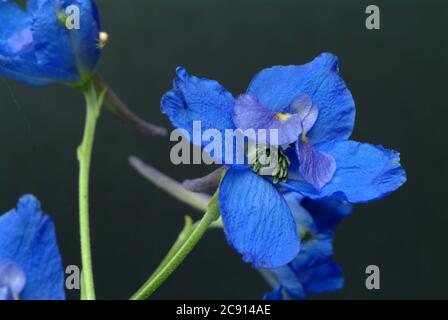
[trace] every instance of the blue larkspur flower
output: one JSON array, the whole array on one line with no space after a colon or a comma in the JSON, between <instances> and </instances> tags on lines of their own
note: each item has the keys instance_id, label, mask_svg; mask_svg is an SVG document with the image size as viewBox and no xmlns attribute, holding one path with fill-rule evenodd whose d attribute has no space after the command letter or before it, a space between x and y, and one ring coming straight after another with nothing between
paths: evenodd
<instances>
[{"instance_id":1,"label":"blue larkspur flower","mask_svg":"<svg viewBox=\"0 0 448 320\"><path fill-rule=\"evenodd\" d=\"M97 8L93 0L28 0L26 10L22 10L17 4L7 0L0 0L0 76L4 76L33 85L44 85L55 82L80 85L90 78L98 62L100 55L99 42L100 22ZM65 10L72 5L79 7L79 29L66 27L66 22L67 15Z\"/></svg>"},{"instance_id":2,"label":"blue larkspur flower","mask_svg":"<svg viewBox=\"0 0 448 320\"><path fill-rule=\"evenodd\" d=\"M314 199L330 197L353 203L366 202L378 199L395 190L405 182L406 176L400 164L398 153L381 147L348 140L354 126L355 106L352 96L339 74L337 57L328 53L323 53L307 64L298 66L275 66L261 71L254 77L245 93L235 98L218 82L189 75L184 68L179 68L171 90L165 94L161 101L162 109L176 128L185 130L194 137L194 121L201 121L201 130L213 129L225 135L226 129L278 129L278 140L276 146L280 147L281 155L278 170L273 171L274 177L259 176L257 166L242 166L223 161L229 168L220 185L219 201L226 236L229 242L243 257L245 261L250 262L257 268L277 268L291 261L299 252L300 242L295 221L281 191L286 189ZM208 143L201 140L201 146L205 147Z\"/></svg>"},{"instance_id":3,"label":"blue larkspur flower","mask_svg":"<svg viewBox=\"0 0 448 320\"><path fill-rule=\"evenodd\" d=\"M64 286L64 276L60 254L56 241L56 237L53 223L50 217L42 212L39 201L32 195L24 195L19 201L16 208L0 216L0 300L20 299L25 300L60 300L65 299Z\"/></svg>"},{"instance_id":4,"label":"blue larkspur flower","mask_svg":"<svg viewBox=\"0 0 448 320\"><path fill-rule=\"evenodd\" d=\"M311 200L293 193L287 193L286 198L299 228L302 239L301 249L298 255L288 264L280 268L267 270L260 270L273 287L274 291L267 293L264 298L270 300L292 299L297 300L305 299L308 294L320 294L341 289L345 285L341 266L334 261L333 243L333 229L340 221L351 213L353 205L342 201L333 199Z\"/></svg>"}]
</instances>

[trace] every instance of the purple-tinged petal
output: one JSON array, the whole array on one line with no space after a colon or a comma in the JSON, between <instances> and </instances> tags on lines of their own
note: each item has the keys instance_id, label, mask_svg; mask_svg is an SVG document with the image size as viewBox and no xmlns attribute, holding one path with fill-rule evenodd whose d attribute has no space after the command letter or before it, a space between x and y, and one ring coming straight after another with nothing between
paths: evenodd
<instances>
[{"instance_id":1,"label":"purple-tinged petal","mask_svg":"<svg viewBox=\"0 0 448 320\"><path fill-rule=\"evenodd\" d=\"M226 236L230 244L241 254L246 262L251 262L255 268L276 268L284 265L291 261L298 253L300 245L300 238L297 231L297 227L289 208L284 198L270 182L249 170L241 170L229 169L220 185L219 202Z\"/></svg>"},{"instance_id":2,"label":"purple-tinged petal","mask_svg":"<svg viewBox=\"0 0 448 320\"><path fill-rule=\"evenodd\" d=\"M14 297L9 287L3 286L5 287L0 286L0 301L7 300L14 300Z\"/></svg>"},{"instance_id":3,"label":"purple-tinged petal","mask_svg":"<svg viewBox=\"0 0 448 320\"><path fill-rule=\"evenodd\" d=\"M328 53L323 53L307 64L296 66L276 66L262 70L256 75L250 84L247 93L258 98L261 104L276 113L289 113L292 102L299 96L306 95L310 97L319 110L319 116L314 125L308 134L310 141L314 143L326 140L347 139L353 130L355 115L355 105L350 92L339 74L337 57Z\"/></svg>"},{"instance_id":4,"label":"purple-tinged petal","mask_svg":"<svg viewBox=\"0 0 448 320\"><path fill-rule=\"evenodd\" d=\"M17 295L17 296L21 293L25 286L26 282L26 276L23 270L20 266L15 263L11 261L0 262L0 287L5 287L9 288L13 295Z\"/></svg>"},{"instance_id":5,"label":"purple-tinged petal","mask_svg":"<svg viewBox=\"0 0 448 320\"><path fill-rule=\"evenodd\" d=\"M233 118L236 127L243 130L254 129L266 129L266 143L273 145L281 145L294 143L299 137L302 131L301 118L295 114L276 114L259 103L257 98L247 94L242 94L235 99ZM269 130L277 130L276 141L270 135Z\"/></svg>"},{"instance_id":6,"label":"purple-tinged petal","mask_svg":"<svg viewBox=\"0 0 448 320\"><path fill-rule=\"evenodd\" d=\"M299 115L302 125L303 131L306 133L312 128L316 121L318 117L318 107L314 104L309 96L304 95L298 97L292 102L291 107L291 112Z\"/></svg>"},{"instance_id":7,"label":"purple-tinged petal","mask_svg":"<svg viewBox=\"0 0 448 320\"><path fill-rule=\"evenodd\" d=\"M336 170L336 163L334 158L330 155L316 149L309 143L303 143L299 141L296 146L299 162L299 171L304 180L311 184L319 192L332 178Z\"/></svg>"}]
</instances>

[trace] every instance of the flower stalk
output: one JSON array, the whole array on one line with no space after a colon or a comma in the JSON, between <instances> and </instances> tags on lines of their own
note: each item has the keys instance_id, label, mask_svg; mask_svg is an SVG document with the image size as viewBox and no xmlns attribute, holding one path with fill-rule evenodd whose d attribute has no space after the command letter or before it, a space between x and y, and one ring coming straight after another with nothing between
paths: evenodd
<instances>
[{"instance_id":1,"label":"flower stalk","mask_svg":"<svg viewBox=\"0 0 448 320\"><path fill-rule=\"evenodd\" d=\"M92 152L96 126L97 120L100 114L101 107L106 91L102 91L98 96L93 84L89 84L83 92L86 100L86 115L84 132L82 142L77 151L77 156L79 163L79 210L80 240L83 279L82 283L83 287L82 291L83 293L82 297L86 300L95 300L95 294L92 262L90 232L89 201L89 182Z\"/></svg>"},{"instance_id":2,"label":"flower stalk","mask_svg":"<svg viewBox=\"0 0 448 320\"><path fill-rule=\"evenodd\" d=\"M217 191L213 197L209 204L208 209L200 221L192 225L190 220L187 217L185 226L174 245L160 265L153 274L147 281L129 300L146 300L159 288L184 260L197 244L208 229L219 219L220 215L218 196L219 191Z\"/></svg>"}]
</instances>

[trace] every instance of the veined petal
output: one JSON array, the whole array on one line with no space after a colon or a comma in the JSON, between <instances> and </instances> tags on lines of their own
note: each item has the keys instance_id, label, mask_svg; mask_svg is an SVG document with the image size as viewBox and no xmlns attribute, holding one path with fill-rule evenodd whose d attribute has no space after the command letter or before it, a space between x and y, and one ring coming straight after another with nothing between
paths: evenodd
<instances>
[{"instance_id":1,"label":"veined petal","mask_svg":"<svg viewBox=\"0 0 448 320\"><path fill-rule=\"evenodd\" d=\"M406 174L400 163L399 153L379 146L351 141L340 140L340 141L323 142L313 146L318 150L331 155L336 161L336 171L330 182L319 192L310 185L302 180L295 180L291 179L281 185L290 190L295 191L314 199L326 197L331 197L347 201L351 203L360 203L372 201L383 197L397 189L406 181Z\"/></svg>"},{"instance_id":2,"label":"veined petal","mask_svg":"<svg viewBox=\"0 0 448 320\"><path fill-rule=\"evenodd\" d=\"M17 208L12 210L0 217L0 263L4 261L12 261L23 269L26 277L26 285L20 295L20 299L29 300L59 300L65 298L64 287L64 275L59 250L56 241L54 226L49 216L43 213L37 199L30 195L22 197L19 201Z\"/></svg>"},{"instance_id":3,"label":"veined petal","mask_svg":"<svg viewBox=\"0 0 448 320\"><path fill-rule=\"evenodd\" d=\"M224 137L224 129L234 129L232 114L234 103L234 98L225 88L215 81L188 75L185 69L180 67L176 69L177 76L173 83L173 89L165 94L161 101L161 106L162 112L168 116L173 125L177 128L186 130L192 138L193 134L193 121L200 121L202 130L213 129L219 130Z\"/></svg>"},{"instance_id":4,"label":"veined petal","mask_svg":"<svg viewBox=\"0 0 448 320\"><path fill-rule=\"evenodd\" d=\"M330 53L323 53L307 64L298 66L277 66L262 70L254 78L249 86L247 93L258 98L260 103L276 113L286 113L291 111L293 101L299 96L309 96L319 111L319 116L308 135L311 142L316 142L324 140L345 139L349 137L353 129L355 114L355 105L351 94L338 72L338 58Z\"/></svg>"},{"instance_id":5,"label":"veined petal","mask_svg":"<svg viewBox=\"0 0 448 320\"><path fill-rule=\"evenodd\" d=\"M248 170L240 170L230 169L226 174L220 186L219 200L225 233L230 244L241 254L246 262L251 262L255 268L277 268L291 261L298 253L300 240L295 223L285 199L269 181Z\"/></svg>"},{"instance_id":6,"label":"veined petal","mask_svg":"<svg viewBox=\"0 0 448 320\"><path fill-rule=\"evenodd\" d=\"M320 151L315 148L309 143L303 143L299 141L296 144L296 149L299 161L299 171L304 180L311 184L316 190L320 191L332 178L336 170L336 163L334 158L330 155Z\"/></svg>"},{"instance_id":7,"label":"veined petal","mask_svg":"<svg viewBox=\"0 0 448 320\"><path fill-rule=\"evenodd\" d=\"M234 107L233 118L236 127L243 130L254 129L266 129L266 139L265 143L272 145L281 145L294 143L299 137L302 131L301 118L296 114L284 115L284 120L267 108L259 104L258 99L247 94L243 94L236 98ZM277 141L270 140L269 130L277 130Z\"/></svg>"},{"instance_id":8,"label":"veined petal","mask_svg":"<svg viewBox=\"0 0 448 320\"><path fill-rule=\"evenodd\" d=\"M39 65L48 65L60 69L65 69L71 74L81 78L85 74L90 74L98 62L100 55L99 42L100 22L97 8L94 1L90 0L33 0L28 5L28 12L33 18L32 29L34 40L34 49L36 56L36 60ZM66 7L76 5L80 11L80 28L67 29L57 16L61 13L65 14ZM62 81L69 81L72 79L59 79Z\"/></svg>"}]
</instances>

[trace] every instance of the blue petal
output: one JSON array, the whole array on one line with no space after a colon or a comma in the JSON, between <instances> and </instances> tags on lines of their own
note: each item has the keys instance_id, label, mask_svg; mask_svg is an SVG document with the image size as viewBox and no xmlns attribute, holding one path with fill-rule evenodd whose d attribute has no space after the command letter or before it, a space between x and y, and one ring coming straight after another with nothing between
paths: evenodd
<instances>
[{"instance_id":1,"label":"blue petal","mask_svg":"<svg viewBox=\"0 0 448 320\"><path fill-rule=\"evenodd\" d=\"M22 10L16 3L0 0L0 55L11 54L16 54L26 48L26 42L32 41L32 37L30 27L31 17Z\"/></svg>"},{"instance_id":2,"label":"blue petal","mask_svg":"<svg viewBox=\"0 0 448 320\"><path fill-rule=\"evenodd\" d=\"M305 272L300 275L305 291L314 294L319 294L332 291L338 290L344 287L344 279L340 265L331 261L326 263L319 265L313 268L309 273Z\"/></svg>"},{"instance_id":3,"label":"blue petal","mask_svg":"<svg viewBox=\"0 0 448 320\"><path fill-rule=\"evenodd\" d=\"M303 196L295 192L288 192L283 196L287 202L295 221L297 225L313 233L317 233L318 231L315 226L315 222L312 216L301 204L304 198Z\"/></svg>"},{"instance_id":4,"label":"blue petal","mask_svg":"<svg viewBox=\"0 0 448 320\"><path fill-rule=\"evenodd\" d=\"M311 213L313 219L315 224L316 228L321 232L331 231L341 220L348 216L352 212L353 208L353 204L347 202L334 199L330 198L326 198L317 200L313 200L308 198L304 198L301 203L301 206Z\"/></svg>"},{"instance_id":5,"label":"blue petal","mask_svg":"<svg viewBox=\"0 0 448 320\"><path fill-rule=\"evenodd\" d=\"M5 300L14 300L14 296L10 288L5 286L0 286L0 301Z\"/></svg>"},{"instance_id":6,"label":"blue petal","mask_svg":"<svg viewBox=\"0 0 448 320\"><path fill-rule=\"evenodd\" d=\"M271 292L269 292L264 295L263 300L288 300L288 298L284 293L283 289L281 286Z\"/></svg>"},{"instance_id":7,"label":"blue petal","mask_svg":"<svg viewBox=\"0 0 448 320\"><path fill-rule=\"evenodd\" d=\"M23 60L0 55L0 76L4 76L35 86L43 86L52 83L57 80L62 81L62 80L76 82L78 77L67 71L62 69L58 69L50 66L42 66L32 61Z\"/></svg>"},{"instance_id":8,"label":"blue petal","mask_svg":"<svg viewBox=\"0 0 448 320\"><path fill-rule=\"evenodd\" d=\"M261 129L267 130L265 143L271 145L280 145L291 144L298 140L302 130L301 118L296 114L290 115L285 119L279 119L275 113L261 105L256 98L246 94L238 96L235 100L234 112L233 119L236 127L243 130L254 129L254 130ZM276 130L277 134L277 140L270 139L270 134L269 130Z\"/></svg>"},{"instance_id":9,"label":"blue petal","mask_svg":"<svg viewBox=\"0 0 448 320\"><path fill-rule=\"evenodd\" d=\"M0 1L0 39L0 75L5 76L33 85L45 85L56 81L74 83L84 81L90 77L99 60L100 52L98 41L100 26L98 11L94 2L90 0L29 0L27 11L23 11L17 6L4 1ZM67 30L58 19L58 11L63 12L68 5L77 5L80 9L80 29Z\"/></svg>"},{"instance_id":10,"label":"blue petal","mask_svg":"<svg viewBox=\"0 0 448 320\"><path fill-rule=\"evenodd\" d=\"M6 261L1 263L0 264L0 287L6 287L10 289L11 293L17 296L21 293L25 286L26 282L26 276L24 272L20 266L15 263L11 261Z\"/></svg>"},{"instance_id":11,"label":"blue petal","mask_svg":"<svg viewBox=\"0 0 448 320\"><path fill-rule=\"evenodd\" d=\"M323 142L313 146L320 151L332 155L336 162L336 171L331 181L319 192L310 185L302 180L296 180L290 179L281 186L315 199L326 197L331 197L353 203L360 203L372 201L383 197L399 188L406 180L405 170L401 167L399 153L392 150L384 149L383 147L351 141L334 141L330 142Z\"/></svg>"},{"instance_id":12,"label":"blue petal","mask_svg":"<svg viewBox=\"0 0 448 320\"><path fill-rule=\"evenodd\" d=\"M50 66L53 68L66 70L74 77L86 77L91 74L97 63L100 55L99 42L100 23L96 6L94 2L90 0L34 0L28 6L28 13L33 16L32 29L33 33L36 58L39 65ZM64 12L69 5L76 5L80 10L80 29L66 30L58 19L58 11ZM72 81L72 79L60 79L66 81Z\"/></svg>"},{"instance_id":13,"label":"blue petal","mask_svg":"<svg viewBox=\"0 0 448 320\"><path fill-rule=\"evenodd\" d=\"M291 263L295 270L302 270L311 268L317 265L325 262L332 258L334 253L333 245L333 241L332 234L329 232L325 233L313 234L311 239L302 242L301 251L297 256Z\"/></svg>"},{"instance_id":14,"label":"blue petal","mask_svg":"<svg viewBox=\"0 0 448 320\"><path fill-rule=\"evenodd\" d=\"M232 114L234 103L234 98L227 90L216 81L190 76L185 69L178 67L176 71L177 75L173 83L173 89L165 94L161 101L161 106L162 112L168 116L173 125L177 128L186 130L192 139L193 135L193 121L201 121L201 125L202 131L213 129L219 130L224 137L224 129L234 129Z\"/></svg>"},{"instance_id":15,"label":"blue petal","mask_svg":"<svg viewBox=\"0 0 448 320\"><path fill-rule=\"evenodd\" d=\"M277 279L279 283L281 290L283 293L282 299L285 300L287 299L300 300L306 299L306 295L305 292L304 287L300 280L297 276L296 271L292 269L290 265L286 265L286 266L279 268L271 270L273 274Z\"/></svg>"},{"instance_id":16,"label":"blue petal","mask_svg":"<svg viewBox=\"0 0 448 320\"><path fill-rule=\"evenodd\" d=\"M17 264L24 270L27 282L25 287L20 295L20 299L29 300L59 300L65 298L64 287L64 275L59 250L56 241L54 226L49 216L42 212L38 200L30 195L22 197L19 201L17 208L12 210L0 217L0 263L4 261L12 261Z\"/></svg>"},{"instance_id":17,"label":"blue petal","mask_svg":"<svg viewBox=\"0 0 448 320\"><path fill-rule=\"evenodd\" d=\"M315 142L325 140L344 139L349 137L353 129L355 114L355 105L351 94L339 74L337 57L328 53L323 53L307 64L299 66L277 66L263 70L256 75L249 86L247 93L257 97L260 103L276 113L286 113L291 110L294 99L303 95L309 96L318 109L319 117L308 135L311 142Z\"/></svg>"},{"instance_id":18,"label":"blue petal","mask_svg":"<svg viewBox=\"0 0 448 320\"><path fill-rule=\"evenodd\" d=\"M298 252L300 240L295 223L285 200L273 185L265 179L248 170L241 170L229 169L221 183L219 197L221 212L224 224L224 230L229 242L243 257L246 262L251 262L255 268L276 268L286 264L294 258Z\"/></svg>"}]
</instances>

